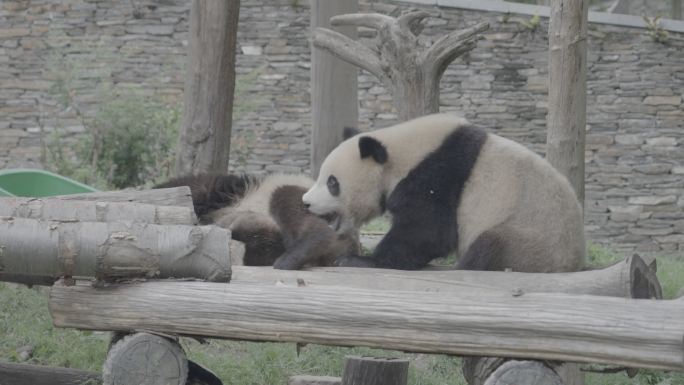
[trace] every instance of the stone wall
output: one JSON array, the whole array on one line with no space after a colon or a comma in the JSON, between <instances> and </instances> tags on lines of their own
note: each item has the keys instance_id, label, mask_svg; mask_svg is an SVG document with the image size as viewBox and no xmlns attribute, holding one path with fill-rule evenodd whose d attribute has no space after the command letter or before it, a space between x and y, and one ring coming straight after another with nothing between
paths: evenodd
<instances>
[{"instance_id":1,"label":"stone wall","mask_svg":"<svg viewBox=\"0 0 684 385\"><path fill-rule=\"evenodd\" d=\"M178 0L150 1L136 7L132 2L24 0L3 2L0 7L0 167L41 166L42 138L55 130L77 135L84 130L77 113L60 105L54 92L55 68L71 69L78 87L74 97L83 114L92 113L103 93L134 85L141 91L177 101L182 92L184 57L187 35L188 3ZM684 252L684 86L684 36L672 34L668 44L654 43L645 30L590 24L589 41L586 223L590 238L626 251ZM252 171L308 171L310 125L308 11L305 0L244 0L240 11L238 70L240 77L231 167ZM432 40L447 31L488 19L491 29L469 57L454 62L445 73L441 89L441 102L443 111L457 111L487 129L521 142L540 153L544 153L547 80L547 24L544 19L534 30L523 25L531 17L430 7L424 9L432 13L423 35ZM360 129L384 127L396 121L390 97L374 78L362 72L359 76ZM362 8L387 13L416 5L374 2ZM372 38L371 31L360 31L364 39Z\"/></svg>"}]
</instances>

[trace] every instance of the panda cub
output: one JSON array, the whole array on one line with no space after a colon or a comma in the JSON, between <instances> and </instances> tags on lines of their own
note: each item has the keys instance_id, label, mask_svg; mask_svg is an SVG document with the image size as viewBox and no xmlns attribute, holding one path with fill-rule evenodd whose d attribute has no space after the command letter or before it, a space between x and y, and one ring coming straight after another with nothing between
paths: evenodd
<instances>
[{"instance_id":1,"label":"panda cub","mask_svg":"<svg viewBox=\"0 0 684 385\"><path fill-rule=\"evenodd\" d=\"M585 257L585 248L582 211L575 194L568 181L545 160L521 145L475 127L462 118L447 114L434 114L368 133L358 134L346 140L330 153L322 165L318 180L303 196L303 201L308 210L326 220L341 234L352 231L387 210L392 218L391 228L369 258L354 256L338 258L337 265L411 269L424 268L430 261L457 252L458 259L457 268L476 270L503 270L509 268L515 271L534 272L576 271L582 267Z\"/></svg>"},{"instance_id":2,"label":"panda cub","mask_svg":"<svg viewBox=\"0 0 684 385\"><path fill-rule=\"evenodd\" d=\"M354 255L358 253L358 232L334 232L326 221L308 212L302 204L302 196L313 183L311 179L303 175L289 174L275 174L260 176L242 174L238 175L204 175L179 177L155 187L157 188L173 187L186 185L190 187L195 211L202 224L214 224L231 230L232 239L245 243L245 253L242 264L253 266L264 266L271 265L279 269L297 269L307 266L331 266L336 258L348 254ZM235 265L241 261L233 261Z\"/></svg>"}]
</instances>

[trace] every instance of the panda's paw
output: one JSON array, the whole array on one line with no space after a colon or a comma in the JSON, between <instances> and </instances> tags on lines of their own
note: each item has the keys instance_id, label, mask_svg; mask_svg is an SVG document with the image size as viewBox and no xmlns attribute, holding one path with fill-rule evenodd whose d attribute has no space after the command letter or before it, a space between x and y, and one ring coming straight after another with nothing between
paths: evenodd
<instances>
[{"instance_id":1,"label":"panda's paw","mask_svg":"<svg viewBox=\"0 0 684 385\"><path fill-rule=\"evenodd\" d=\"M376 267L376 263L374 259L365 257L353 256L346 255L348 256L340 256L336 258L335 262L335 266L342 267L359 267L372 268Z\"/></svg>"}]
</instances>

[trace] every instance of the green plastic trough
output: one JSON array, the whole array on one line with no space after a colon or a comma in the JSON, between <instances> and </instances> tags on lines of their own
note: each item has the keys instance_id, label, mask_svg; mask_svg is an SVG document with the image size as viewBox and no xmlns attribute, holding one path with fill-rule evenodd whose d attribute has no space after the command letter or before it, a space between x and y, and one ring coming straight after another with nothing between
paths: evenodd
<instances>
[{"instance_id":1,"label":"green plastic trough","mask_svg":"<svg viewBox=\"0 0 684 385\"><path fill-rule=\"evenodd\" d=\"M4 170L0 170L0 196L40 197L81 193L94 192L99 190L76 181L44 170L34 169L8 169Z\"/></svg>"}]
</instances>

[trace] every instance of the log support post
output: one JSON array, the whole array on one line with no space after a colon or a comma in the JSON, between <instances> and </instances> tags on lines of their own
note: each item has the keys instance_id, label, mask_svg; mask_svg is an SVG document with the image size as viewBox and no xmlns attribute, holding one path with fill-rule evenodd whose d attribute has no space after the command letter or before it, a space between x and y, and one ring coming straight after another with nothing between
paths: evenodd
<instances>
[{"instance_id":1,"label":"log support post","mask_svg":"<svg viewBox=\"0 0 684 385\"><path fill-rule=\"evenodd\" d=\"M341 385L406 385L408 380L408 371L409 361L405 359L395 359L367 357L350 356L346 358Z\"/></svg>"}]
</instances>

